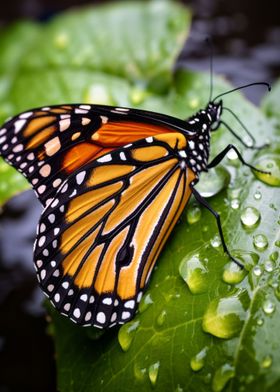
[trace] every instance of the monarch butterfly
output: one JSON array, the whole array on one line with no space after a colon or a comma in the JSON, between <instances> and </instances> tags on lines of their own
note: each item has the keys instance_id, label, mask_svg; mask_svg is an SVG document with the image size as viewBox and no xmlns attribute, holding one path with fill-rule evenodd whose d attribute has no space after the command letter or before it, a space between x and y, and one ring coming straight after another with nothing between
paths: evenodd
<instances>
[{"instance_id":1,"label":"monarch butterfly","mask_svg":"<svg viewBox=\"0 0 280 392\"><path fill-rule=\"evenodd\" d=\"M61 313L80 325L104 328L127 322L133 317L159 254L171 231L192 194L196 199L210 210L216 217L224 251L238 264L243 266L230 255L224 239L219 216L208 204L195 188L201 172L217 165L225 156L230 149L234 149L242 162L249 167L254 167L244 161L236 146L228 146L208 164L211 132L220 127L223 104L219 98L235 89L218 96L203 109L185 121L162 114L129 108L82 104L52 106L35 109L20 114L6 122L0 130L0 152L6 161L28 178L44 208L37 228L37 238L34 245L34 262L40 286L51 302ZM229 128L237 138L241 139Z\"/></svg>"}]
</instances>

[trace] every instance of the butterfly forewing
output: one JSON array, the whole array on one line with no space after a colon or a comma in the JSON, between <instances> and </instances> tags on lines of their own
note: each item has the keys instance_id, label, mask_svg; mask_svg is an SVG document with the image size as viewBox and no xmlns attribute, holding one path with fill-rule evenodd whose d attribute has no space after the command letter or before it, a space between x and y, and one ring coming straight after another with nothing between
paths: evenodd
<instances>
[{"instance_id":1,"label":"butterfly forewing","mask_svg":"<svg viewBox=\"0 0 280 392\"><path fill-rule=\"evenodd\" d=\"M128 146L117 149L91 162L69 176L41 217L35 251L35 263L40 284L56 308L76 322L83 325L92 325L103 328L128 321L134 314L155 262L170 232L181 213L190 195L189 183L193 180L194 174L187 169L176 148L186 148L186 138L179 133L169 133L162 135L142 139Z\"/></svg>"},{"instance_id":2,"label":"butterfly forewing","mask_svg":"<svg viewBox=\"0 0 280 392\"><path fill-rule=\"evenodd\" d=\"M149 136L173 132L173 128L162 120L163 116L158 115L158 120L150 121L142 122L149 113L133 111L131 115L130 110L96 105L63 105L36 109L21 114L6 122L0 130L0 154L26 177L34 188L40 200L44 205L51 201L57 190L70 174L81 169L84 165L117 148Z\"/></svg>"}]
</instances>

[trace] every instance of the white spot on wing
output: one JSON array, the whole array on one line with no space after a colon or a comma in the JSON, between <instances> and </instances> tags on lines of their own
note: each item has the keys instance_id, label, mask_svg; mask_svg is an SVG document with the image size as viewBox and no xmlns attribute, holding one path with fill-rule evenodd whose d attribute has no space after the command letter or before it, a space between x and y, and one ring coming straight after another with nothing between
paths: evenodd
<instances>
[{"instance_id":1,"label":"white spot on wing","mask_svg":"<svg viewBox=\"0 0 280 392\"><path fill-rule=\"evenodd\" d=\"M84 180L86 173L86 171L83 171L81 172L76 175L76 181L78 185L82 184L82 183Z\"/></svg>"},{"instance_id":2,"label":"white spot on wing","mask_svg":"<svg viewBox=\"0 0 280 392\"><path fill-rule=\"evenodd\" d=\"M97 162L103 163L107 162L109 162L113 159L112 158L111 154L109 154L102 156L103 157L97 159Z\"/></svg>"},{"instance_id":3,"label":"white spot on wing","mask_svg":"<svg viewBox=\"0 0 280 392\"><path fill-rule=\"evenodd\" d=\"M101 312L99 312L96 317L97 322L101 323L99 324L104 324L106 320L106 316L105 313Z\"/></svg>"}]
</instances>

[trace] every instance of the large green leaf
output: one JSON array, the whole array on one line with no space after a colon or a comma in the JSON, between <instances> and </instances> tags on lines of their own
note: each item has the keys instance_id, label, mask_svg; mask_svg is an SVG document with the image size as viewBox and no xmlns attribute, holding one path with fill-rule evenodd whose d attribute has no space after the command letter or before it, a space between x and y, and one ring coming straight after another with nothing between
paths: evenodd
<instances>
[{"instance_id":1,"label":"large green leaf","mask_svg":"<svg viewBox=\"0 0 280 392\"><path fill-rule=\"evenodd\" d=\"M190 22L190 12L180 5L169 1L146 1L144 2L125 2L113 5L79 9L67 12L58 16L45 25L40 26L26 22L18 23L0 35L1 62L0 67L0 120L1 124L8 117L33 107L69 102L83 102L132 106L141 102L152 91L157 92L165 90L170 84L172 76L172 66L188 33ZM9 174L11 186L0 187L0 204L19 191L26 189L27 185L25 181L18 181L17 175L13 178L14 171L7 168L1 159L0 164L1 171Z\"/></svg>"},{"instance_id":2,"label":"large green leaf","mask_svg":"<svg viewBox=\"0 0 280 392\"><path fill-rule=\"evenodd\" d=\"M53 311L54 333L58 356L59 384L61 391L129 391L133 390L184 391L207 391L234 390L276 391L280 384L278 330L280 321L279 284L279 188L269 186L255 178L250 170L241 166L236 160L224 160L231 175L230 187L210 199L211 205L220 212L226 237L231 250L246 266L246 271L240 273L222 252L214 219L205 209L198 208L192 201L174 231L158 262L147 292L140 305L140 311L134 320L117 330L101 333L91 329L80 329ZM168 112L183 117L194 110L193 106L200 105L207 100L207 77L183 71L176 75L174 90L167 97L148 97L149 107L156 110L160 104ZM227 103L251 129L260 143L267 138L279 139L269 122L257 109L238 94L226 98ZM213 151L219 149L234 139L222 129L213 136ZM271 150L267 149L257 154L251 153L245 155L253 163ZM218 90L225 89L226 84L218 80ZM237 124L227 116L227 120L236 130ZM255 219L257 224L250 226Z\"/></svg>"},{"instance_id":3,"label":"large green leaf","mask_svg":"<svg viewBox=\"0 0 280 392\"><path fill-rule=\"evenodd\" d=\"M265 112L269 117L274 118L277 122L278 128L280 128L280 113L279 109L280 91L280 79L278 79L278 80L272 87L272 89L270 93L266 94L262 102L262 107Z\"/></svg>"},{"instance_id":4,"label":"large green leaf","mask_svg":"<svg viewBox=\"0 0 280 392\"><path fill-rule=\"evenodd\" d=\"M273 140L273 146L259 152L243 151L246 159L261 166L269 162L272 177L263 176L261 181L248 169L244 167L232 156L224 161L225 168L201 179L205 185L201 191L211 191L214 195L208 201L220 213L228 245L237 258L244 262L247 270L239 272L222 252L214 218L192 200L172 234L158 262L146 294L140 305L140 310L135 319L118 329L103 332L92 328L79 328L50 308L53 321L49 327L55 339L59 390L64 391L174 391L245 391L277 391L280 385L280 357L278 331L280 324L279 251L279 187L271 186L265 182L278 183L277 160L279 156L279 136L272 123L262 113L239 94L225 96L225 105L231 108L250 129L260 145L267 139ZM95 20L95 13L83 11L59 17L42 31L9 89L9 101L13 107L12 112L52 103L81 101L133 106L175 115L183 119L207 104L209 90L208 75L182 71L176 72L171 86L165 91L171 76L171 65L178 46L168 61L166 52L160 50L158 63L167 63L164 73L161 67L146 67L150 52L144 43L140 49L137 42L140 28L146 38L139 38L139 43L156 41L164 33L147 29L147 21L156 20L144 15L141 27L122 31L126 13L130 11L130 19L134 21L133 26L137 26L132 6L124 6L113 7L121 26L112 30L100 21L105 20L116 26L111 8L101 8L98 21L100 28L92 38L91 24L86 22L88 14ZM135 62L137 67L131 71L123 69L118 59L115 73L105 52L98 68L93 60L88 62L88 48L83 55L84 38L80 40L70 32L76 30L79 25L79 37L91 36L90 45L99 45L102 39L115 44L120 36L124 45L117 49L121 58ZM225 128L220 128L212 137L212 156L232 141L241 147ZM184 19L182 8L165 2L154 2L153 7L168 7L164 15L173 17L164 26L173 26ZM245 138L245 134L233 117L224 112L224 119ZM166 41L176 44L178 36L184 36L186 30L181 26L173 36L166 32ZM229 85L219 78L215 82L215 93L228 89ZM69 38L78 44L73 52L69 52ZM38 43L43 42L46 36L54 45L43 44L42 53ZM82 59L80 63L71 63L77 52ZM142 6L136 5L135 15L139 15ZM138 47L135 51L131 49L132 42ZM232 180L227 188L228 174ZM215 195L217 189L222 191Z\"/></svg>"}]
</instances>

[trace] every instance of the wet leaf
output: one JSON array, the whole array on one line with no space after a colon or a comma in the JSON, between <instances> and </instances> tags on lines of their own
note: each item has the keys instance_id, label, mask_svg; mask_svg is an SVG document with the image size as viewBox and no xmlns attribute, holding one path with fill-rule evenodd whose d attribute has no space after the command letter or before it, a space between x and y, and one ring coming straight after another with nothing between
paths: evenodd
<instances>
[{"instance_id":1,"label":"wet leaf","mask_svg":"<svg viewBox=\"0 0 280 392\"><path fill-rule=\"evenodd\" d=\"M213 216L202 207L194 220L189 218L194 214L184 212L159 259L146 294L141 303L140 311L132 321L118 330L100 331L93 328L80 328L51 309L57 358L58 387L61 392L122 391L198 391L213 390L238 391L277 391L280 385L280 357L278 332L280 327L279 248L280 244L279 205L280 188L259 180L250 170L231 157L224 160L223 165L230 174L230 183L207 201L220 213L228 246L239 260L244 263L247 271L241 278L236 270L230 269L225 278L225 266L229 261L222 251L217 229ZM51 40L52 46L45 45L41 52L36 43L9 88L8 100L13 106L12 112L46 104L62 102L98 102L140 107L186 118L207 104L209 75L180 70L175 73L172 84L166 89L171 79L172 64L186 30L183 25L187 18L181 8L165 2L153 2L167 8L157 22L153 11L146 5L144 15L139 20L139 4L136 8L119 6L101 8L97 35L91 35L90 49L101 46L100 67L81 43L91 25L87 18L95 18L95 12L78 11L60 17L42 30L41 34ZM268 138L273 141L273 155L278 152L279 136L273 125L262 113L239 94L224 96L224 103L233 110L254 134L260 145ZM243 152L245 158L253 164L272 149L257 152L245 150L222 126L212 137L211 156L222 150L228 143L235 143ZM246 227L240 218L243 211L252 205L261 214L257 225ZM113 24L114 29L104 28L103 20L113 21L113 8L118 20L123 21L127 11L136 28L122 30L123 23ZM114 65L109 62L110 51L105 53L100 42L110 42L110 37L114 45L123 42L123 47L116 46L119 57ZM167 45L176 46L167 60L167 53L160 49L158 62L150 61L151 47L166 47L160 37L166 37ZM222 116L242 137L246 138L244 131L228 112ZM215 77L215 95L231 87L220 78ZM150 21L168 26L162 34L162 26L153 32ZM136 65L131 71L121 67L129 60ZM193 280L187 270L189 259L192 264ZM267 242L265 248L259 245L264 236ZM192 200L187 209L197 208ZM75 50L70 47L68 33L73 43ZM135 41L136 49L126 44ZM72 30L76 32L79 25L79 35L72 35ZM177 27L170 32L168 25ZM162 61L165 66L156 67ZM163 15L168 15L168 23ZM161 44L151 44L160 40Z\"/></svg>"}]
</instances>

